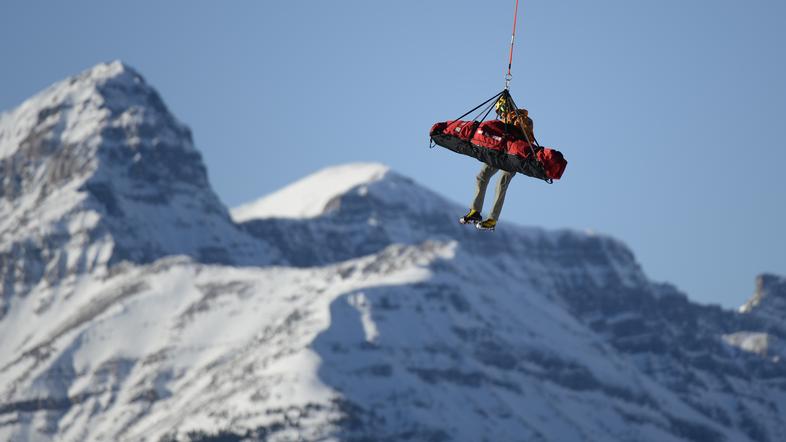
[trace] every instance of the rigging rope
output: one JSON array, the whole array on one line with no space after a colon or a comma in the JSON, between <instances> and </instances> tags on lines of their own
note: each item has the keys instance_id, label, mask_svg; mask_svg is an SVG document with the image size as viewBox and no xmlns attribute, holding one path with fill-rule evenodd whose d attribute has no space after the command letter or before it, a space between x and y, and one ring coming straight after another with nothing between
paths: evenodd
<instances>
[{"instance_id":1,"label":"rigging rope","mask_svg":"<svg viewBox=\"0 0 786 442\"><path fill-rule=\"evenodd\" d=\"M515 39L517 23L519 0L516 0L514 14L513 28L512 32L510 49L509 58L508 70L505 79L505 89L508 90L512 75L511 71L512 67L512 62Z\"/></svg>"}]
</instances>

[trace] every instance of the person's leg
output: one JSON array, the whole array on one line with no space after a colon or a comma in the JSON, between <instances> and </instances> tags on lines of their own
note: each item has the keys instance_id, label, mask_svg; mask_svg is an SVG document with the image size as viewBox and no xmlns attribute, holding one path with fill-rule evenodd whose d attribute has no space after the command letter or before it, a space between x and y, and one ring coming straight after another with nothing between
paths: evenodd
<instances>
[{"instance_id":1,"label":"person's leg","mask_svg":"<svg viewBox=\"0 0 786 442\"><path fill-rule=\"evenodd\" d=\"M470 209L477 211L478 213L482 212L487 186L492 176L496 173L498 169L492 167L485 163L483 163L481 169L476 178L476 192Z\"/></svg>"},{"instance_id":2,"label":"person's leg","mask_svg":"<svg viewBox=\"0 0 786 442\"><path fill-rule=\"evenodd\" d=\"M503 171L499 178L496 188L496 192L495 201L490 216L491 219L498 220L503 206L506 193L509 184L516 172Z\"/></svg>"}]
</instances>

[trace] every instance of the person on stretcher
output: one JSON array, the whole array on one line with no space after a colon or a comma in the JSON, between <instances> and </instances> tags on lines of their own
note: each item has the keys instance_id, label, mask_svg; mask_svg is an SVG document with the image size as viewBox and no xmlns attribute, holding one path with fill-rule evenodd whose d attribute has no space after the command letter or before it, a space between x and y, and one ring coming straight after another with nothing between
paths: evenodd
<instances>
[{"instance_id":1,"label":"person on stretcher","mask_svg":"<svg viewBox=\"0 0 786 442\"><path fill-rule=\"evenodd\" d=\"M475 194L468 213L459 219L460 224L474 224L479 230L494 230L502 210L508 185L516 173L503 170L497 182L494 202L488 218L484 220L481 215L487 187L490 179L500 170L484 163L476 177L476 187ZM526 109L509 110L507 101L502 96L495 105L496 111L500 121L507 125L513 125L516 129L520 129L528 145L534 140L534 124Z\"/></svg>"}]
</instances>

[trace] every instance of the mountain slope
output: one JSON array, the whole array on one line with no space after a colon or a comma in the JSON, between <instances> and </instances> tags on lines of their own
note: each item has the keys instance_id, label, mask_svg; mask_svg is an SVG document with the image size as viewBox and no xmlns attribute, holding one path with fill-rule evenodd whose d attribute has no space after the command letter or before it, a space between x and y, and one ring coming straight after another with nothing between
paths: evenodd
<instances>
[{"instance_id":1,"label":"mountain slope","mask_svg":"<svg viewBox=\"0 0 786 442\"><path fill-rule=\"evenodd\" d=\"M456 224L461 207L380 164L352 164L324 170L233 213L240 224L233 222L212 191L184 127L163 113L139 75L120 63L99 66L53 88L0 119L3 195L2 214L30 221L2 224L5 314L0 319L0 440L148 440L417 440L778 441L786 438L786 384L781 277L762 276L756 296L739 312L694 304L670 285L650 282L625 244L606 236L565 230L551 231L506 224L492 234ZM82 110L56 111L71 135L62 136L42 113L49 92ZM46 178L71 147L81 161L45 192ZM45 278L62 255L88 263ZM45 133L37 148L24 152L21 133ZM126 127L119 138L103 136L115 126ZM19 252L25 243L39 248L40 254ZM84 117L94 100L96 118ZM126 124L129 112L143 116Z\"/></svg>"}]
</instances>

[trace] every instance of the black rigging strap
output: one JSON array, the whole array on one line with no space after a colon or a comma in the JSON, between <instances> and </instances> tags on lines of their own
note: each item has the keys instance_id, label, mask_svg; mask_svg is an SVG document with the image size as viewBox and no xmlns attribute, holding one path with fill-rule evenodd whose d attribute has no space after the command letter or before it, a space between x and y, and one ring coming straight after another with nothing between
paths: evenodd
<instances>
[{"instance_id":1,"label":"black rigging strap","mask_svg":"<svg viewBox=\"0 0 786 442\"><path fill-rule=\"evenodd\" d=\"M501 96L506 93L506 90L503 90L495 95L464 114L454 120L455 121L460 120L483 106L488 104L488 103L493 101L494 102L490 105L493 106L493 105L496 101ZM483 112L482 110L481 113Z\"/></svg>"},{"instance_id":2,"label":"black rigging strap","mask_svg":"<svg viewBox=\"0 0 786 442\"><path fill-rule=\"evenodd\" d=\"M510 108L506 111L511 113L517 118L519 109L516 105L508 89L506 88L468 111L452 121L458 121L478 110L481 109L479 113L473 118L473 122L475 123L484 121L495 107L498 100L504 99L508 103ZM528 144L532 155L532 160L539 165L545 171L545 165L538 159L535 148L539 150L543 149L534 137L530 137L527 131L524 127L520 127ZM468 138L472 139L479 126L478 124ZM429 148L434 147L434 140L430 139ZM553 183L553 179L544 179L549 184Z\"/></svg>"}]
</instances>

